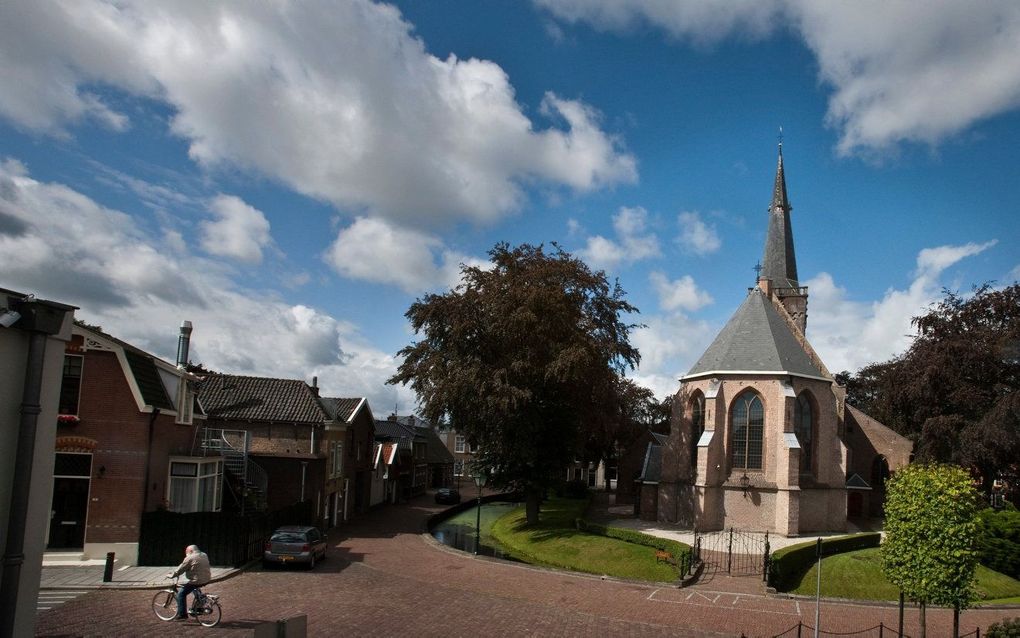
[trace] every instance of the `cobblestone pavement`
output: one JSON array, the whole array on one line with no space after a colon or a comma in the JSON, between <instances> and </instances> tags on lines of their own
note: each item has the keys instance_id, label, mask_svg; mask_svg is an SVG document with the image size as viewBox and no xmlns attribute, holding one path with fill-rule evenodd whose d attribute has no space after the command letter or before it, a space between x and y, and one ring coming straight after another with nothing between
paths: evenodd
<instances>
[{"instance_id":1,"label":"cobblestone pavement","mask_svg":"<svg viewBox=\"0 0 1020 638\"><path fill-rule=\"evenodd\" d=\"M443 547L421 532L425 517L438 509L426 496L411 503L377 510L332 533L329 559L311 571L250 571L207 588L221 596L223 623L214 629L201 628L195 621L170 624L157 620L150 609L152 590L95 591L39 615L38 633L45 636L250 636L258 624L307 613L309 635L318 636L693 636L773 636L796 626L799 621L814 623L814 601L760 596L760 586L748 579L719 576L686 590L547 570L473 556ZM880 625L896 627L896 607L822 601L822 628L828 632L853 632ZM969 610L962 614L961 627L964 634L1018 612L1014 610ZM928 610L929 636L950 636L951 611ZM907 609L906 633L917 636L917 609Z\"/></svg>"}]
</instances>

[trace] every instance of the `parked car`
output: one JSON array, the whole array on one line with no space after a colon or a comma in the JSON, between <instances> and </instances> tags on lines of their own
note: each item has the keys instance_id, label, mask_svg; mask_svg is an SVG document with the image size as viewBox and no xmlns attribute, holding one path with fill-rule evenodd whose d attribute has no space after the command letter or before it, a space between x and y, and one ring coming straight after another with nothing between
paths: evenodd
<instances>
[{"instance_id":1,"label":"parked car","mask_svg":"<svg viewBox=\"0 0 1020 638\"><path fill-rule=\"evenodd\" d=\"M327 548L326 538L321 531L314 527L306 526L285 526L277 529L265 544L263 558L263 565L267 567L275 565L300 564L306 565L310 569L314 568L317 560L322 560L326 558Z\"/></svg>"},{"instance_id":2,"label":"parked car","mask_svg":"<svg viewBox=\"0 0 1020 638\"><path fill-rule=\"evenodd\" d=\"M458 490L451 488L440 488L435 495L435 502L438 504L457 504L461 502L461 496Z\"/></svg>"}]
</instances>

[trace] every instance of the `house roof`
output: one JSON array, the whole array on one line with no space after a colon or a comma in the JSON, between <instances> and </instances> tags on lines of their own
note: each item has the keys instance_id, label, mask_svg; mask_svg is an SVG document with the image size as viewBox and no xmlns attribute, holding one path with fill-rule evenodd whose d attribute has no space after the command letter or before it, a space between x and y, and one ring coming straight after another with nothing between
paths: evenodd
<instances>
[{"instance_id":1,"label":"house roof","mask_svg":"<svg viewBox=\"0 0 1020 638\"><path fill-rule=\"evenodd\" d=\"M365 399L363 398L342 398L322 397L318 400L330 419L348 422L352 419L356 411Z\"/></svg>"},{"instance_id":2,"label":"house roof","mask_svg":"<svg viewBox=\"0 0 1020 638\"><path fill-rule=\"evenodd\" d=\"M658 483L661 477L662 455L662 446L649 442L647 448L642 471L637 480L647 483Z\"/></svg>"},{"instance_id":3,"label":"house roof","mask_svg":"<svg viewBox=\"0 0 1020 638\"><path fill-rule=\"evenodd\" d=\"M212 418L273 422L321 424L328 419L326 412L309 386L302 380L283 379L221 374L208 374L199 386L199 394L206 413Z\"/></svg>"},{"instance_id":4,"label":"house roof","mask_svg":"<svg viewBox=\"0 0 1020 638\"><path fill-rule=\"evenodd\" d=\"M657 444L661 445L665 445L668 440L668 436L666 435L650 431L651 436L653 437Z\"/></svg>"},{"instance_id":5,"label":"house roof","mask_svg":"<svg viewBox=\"0 0 1020 638\"><path fill-rule=\"evenodd\" d=\"M124 353L132 373L136 381L143 398L144 403L153 407L168 410L174 410L175 408L164 386L152 357L144 355L130 349L125 349Z\"/></svg>"},{"instance_id":6,"label":"house roof","mask_svg":"<svg viewBox=\"0 0 1020 638\"><path fill-rule=\"evenodd\" d=\"M751 372L789 374L817 378L828 378L812 360L791 329L761 289L754 287L706 351L688 373L685 378L714 373L739 372Z\"/></svg>"},{"instance_id":7,"label":"house roof","mask_svg":"<svg viewBox=\"0 0 1020 638\"><path fill-rule=\"evenodd\" d=\"M426 450L426 459L428 464L453 464L455 460L452 453L451 453L435 431L427 427L417 426L416 430L426 438L427 445Z\"/></svg>"}]
</instances>

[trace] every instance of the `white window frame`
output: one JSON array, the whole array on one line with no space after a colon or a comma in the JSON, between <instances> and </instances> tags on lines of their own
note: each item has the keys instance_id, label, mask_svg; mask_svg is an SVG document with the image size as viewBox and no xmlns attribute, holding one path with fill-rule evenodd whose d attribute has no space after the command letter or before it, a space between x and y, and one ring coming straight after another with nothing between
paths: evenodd
<instances>
[{"instance_id":1,"label":"white window frame","mask_svg":"<svg viewBox=\"0 0 1020 638\"><path fill-rule=\"evenodd\" d=\"M453 471L455 476L463 476L464 474L465 462L462 460L454 460L454 467Z\"/></svg>"},{"instance_id":2,"label":"white window frame","mask_svg":"<svg viewBox=\"0 0 1020 638\"><path fill-rule=\"evenodd\" d=\"M341 476L343 471L343 443L339 441L335 441L332 443L331 456L331 478L335 478Z\"/></svg>"},{"instance_id":3,"label":"white window frame","mask_svg":"<svg viewBox=\"0 0 1020 638\"><path fill-rule=\"evenodd\" d=\"M178 385L177 410L176 424L191 425L193 422L193 412L194 396L190 389L190 385L187 379L181 378Z\"/></svg>"},{"instance_id":4,"label":"white window frame","mask_svg":"<svg viewBox=\"0 0 1020 638\"><path fill-rule=\"evenodd\" d=\"M61 391L58 397L58 401L62 402L63 389L63 385L67 378L63 371L67 366L67 359L72 358L80 359L80 364L78 368L79 373L77 379L78 388L77 389L77 398L74 412L60 412L63 414L72 414L76 416L80 413L81 391L84 374L84 356L79 354L69 354L65 353L62 361L61 378Z\"/></svg>"},{"instance_id":5,"label":"white window frame","mask_svg":"<svg viewBox=\"0 0 1020 638\"><path fill-rule=\"evenodd\" d=\"M455 437L455 453L466 453L466 439L463 435L457 434Z\"/></svg>"},{"instance_id":6,"label":"white window frame","mask_svg":"<svg viewBox=\"0 0 1020 638\"><path fill-rule=\"evenodd\" d=\"M185 513L204 511L219 512L222 508L223 476L223 460L218 458L170 457L167 474L166 500L170 511ZM214 479L213 499L211 505L206 502L201 510L197 506L201 497L200 491L202 486L202 480L210 478ZM171 499L174 492L174 486L183 484L187 490L187 482L194 483L190 488L190 503L174 503ZM188 464L194 467L194 476L182 473L174 474L175 470L183 472Z\"/></svg>"}]
</instances>

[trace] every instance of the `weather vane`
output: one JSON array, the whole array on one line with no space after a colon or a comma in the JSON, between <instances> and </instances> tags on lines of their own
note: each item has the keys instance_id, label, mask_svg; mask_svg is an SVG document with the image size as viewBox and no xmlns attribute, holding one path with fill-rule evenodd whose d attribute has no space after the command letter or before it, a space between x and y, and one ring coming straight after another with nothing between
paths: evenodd
<instances>
[{"instance_id":1,"label":"weather vane","mask_svg":"<svg viewBox=\"0 0 1020 638\"><path fill-rule=\"evenodd\" d=\"M756 273L756 282L759 278L760 280L761 271L763 270L763 266L762 266L759 261L753 268L753 269Z\"/></svg>"},{"instance_id":2,"label":"weather vane","mask_svg":"<svg viewBox=\"0 0 1020 638\"><path fill-rule=\"evenodd\" d=\"M783 142L783 130L781 125L779 128L778 140L780 148L781 147Z\"/></svg>"}]
</instances>

